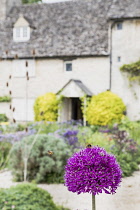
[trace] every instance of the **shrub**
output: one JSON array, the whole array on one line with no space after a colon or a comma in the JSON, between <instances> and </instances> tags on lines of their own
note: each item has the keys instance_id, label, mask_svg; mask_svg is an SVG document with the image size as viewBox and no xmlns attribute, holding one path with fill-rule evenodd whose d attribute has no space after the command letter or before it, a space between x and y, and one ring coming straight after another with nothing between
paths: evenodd
<instances>
[{"instance_id":1,"label":"shrub","mask_svg":"<svg viewBox=\"0 0 140 210\"><path fill-rule=\"evenodd\" d=\"M1 96L0 98L0 102L11 102L11 97L9 96Z\"/></svg>"},{"instance_id":2,"label":"shrub","mask_svg":"<svg viewBox=\"0 0 140 210\"><path fill-rule=\"evenodd\" d=\"M72 153L70 147L61 139L56 139L54 136L50 135L40 134L37 139L37 140L32 149L29 157L28 164L28 172L27 177L29 181L34 180L37 182L45 182L49 183L58 182L63 182L63 179L64 167L66 163L68 157L70 157L71 153ZM23 159L25 152L28 153L28 149L30 149L30 146L34 139L34 136L30 136L23 139L22 141L15 144L14 145L11 153L10 164L14 178L18 181L22 181L23 179L23 172L24 168Z\"/></svg>"},{"instance_id":3,"label":"shrub","mask_svg":"<svg viewBox=\"0 0 140 210\"><path fill-rule=\"evenodd\" d=\"M86 113L86 118L89 124L94 125L106 125L110 124L114 122L119 122L122 118L124 116L123 113L126 109L126 108L121 98L120 98L115 94L109 91L105 91L107 92L104 92L92 97L92 98L88 105Z\"/></svg>"},{"instance_id":4,"label":"shrub","mask_svg":"<svg viewBox=\"0 0 140 210\"><path fill-rule=\"evenodd\" d=\"M130 139L129 134L125 131L120 131L117 127L113 130L112 131L112 138L113 138L115 143L113 147L111 149L113 154L115 154L118 162L120 163L121 168L123 172L123 176L128 176L132 175L132 173L136 170L138 170L138 166L140 159L139 160L140 151L139 144L138 146L137 142L132 139Z\"/></svg>"},{"instance_id":5,"label":"shrub","mask_svg":"<svg viewBox=\"0 0 140 210\"><path fill-rule=\"evenodd\" d=\"M54 133L59 127L58 123L56 122L48 122L50 123L46 122L41 122L41 123L35 126L35 129L36 127L38 131L41 127L41 129L40 133L45 134Z\"/></svg>"},{"instance_id":6,"label":"shrub","mask_svg":"<svg viewBox=\"0 0 140 210\"><path fill-rule=\"evenodd\" d=\"M0 169L3 169L7 164L7 160L9 153L11 149L11 145L12 146L9 142L0 142Z\"/></svg>"},{"instance_id":7,"label":"shrub","mask_svg":"<svg viewBox=\"0 0 140 210\"><path fill-rule=\"evenodd\" d=\"M11 187L10 189L1 189L0 192L0 209L8 210L12 209L19 210L59 210L64 209L66 208L61 208L56 206L53 201L49 193L46 191L32 184L20 184L15 187Z\"/></svg>"},{"instance_id":8,"label":"shrub","mask_svg":"<svg viewBox=\"0 0 140 210\"><path fill-rule=\"evenodd\" d=\"M120 165L123 172L123 177L131 176L133 172L139 169L137 161L133 158L132 154L128 153L119 153L121 154L116 154L116 158Z\"/></svg>"},{"instance_id":9,"label":"shrub","mask_svg":"<svg viewBox=\"0 0 140 210\"><path fill-rule=\"evenodd\" d=\"M0 122L8 122L8 117L4 114L0 114Z\"/></svg>"},{"instance_id":10,"label":"shrub","mask_svg":"<svg viewBox=\"0 0 140 210\"><path fill-rule=\"evenodd\" d=\"M105 134L100 133L98 132L94 132L96 133L89 135L91 136L87 136L84 142L82 141L79 142L83 145L84 145L84 148L87 144L91 144L93 146L98 146L103 148L108 152L110 152L110 148L114 143L115 142L111 139Z\"/></svg>"},{"instance_id":11,"label":"shrub","mask_svg":"<svg viewBox=\"0 0 140 210\"><path fill-rule=\"evenodd\" d=\"M67 144L71 146L72 149L78 148L79 147L78 136L77 135L79 131L78 130L66 129L61 135L61 136Z\"/></svg>"},{"instance_id":12,"label":"shrub","mask_svg":"<svg viewBox=\"0 0 140 210\"><path fill-rule=\"evenodd\" d=\"M51 93L47 93L47 94L41 96L37 98L35 102L34 107L35 120L38 121L43 121L41 120L50 121L56 121L58 116L58 106L60 101L57 98L55 94Z\"/></svg>"}]
</instances>

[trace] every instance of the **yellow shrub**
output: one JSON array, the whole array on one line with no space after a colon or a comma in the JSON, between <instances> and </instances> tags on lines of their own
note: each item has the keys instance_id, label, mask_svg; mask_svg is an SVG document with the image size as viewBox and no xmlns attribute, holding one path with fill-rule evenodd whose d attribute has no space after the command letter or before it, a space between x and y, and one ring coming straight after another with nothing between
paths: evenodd
<instances>
[{"instance_id":1,"label":"yellow shrub","mask_svg":"<svg viewBox=\"0 0 140 210\"><path fill-rule=\"evenodd\" d=\"M108 125L114 122L119 122L122 118L124 116L123 113L126 109L126 107L123 102L122 99L115 94L109 91L105 91L107 92L104 92L92 97L91 100L88 105L86 113L86 118L89 124L94 125Z\"/></svg>"},{"instance_id":2,"label":"yellow shrub","mask_svg":"<svg viewBox=\"0 0 140 210\"><path fill-rule=\"evenodd\" d=\"M58 116L58 107L60 100L58 100L55 94L51 93L45 93L47 94L38 97L35 102L34 107L35 120L38 121L43 121L41 120L50 121L56 121Z\"/></svg>"}]
</instances>

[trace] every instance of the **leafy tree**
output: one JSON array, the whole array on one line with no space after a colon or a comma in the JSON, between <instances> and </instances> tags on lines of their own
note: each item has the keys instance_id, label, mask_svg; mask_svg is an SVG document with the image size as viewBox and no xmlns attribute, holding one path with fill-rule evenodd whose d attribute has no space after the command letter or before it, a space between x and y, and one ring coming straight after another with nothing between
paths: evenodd
<instances>
[{"instance_id":1,"label":"leafy tree","mask_svg":"<svg viewBox=\"0 0 140 210\"><path fill-rule=\"evenodd\" d=\"M22 3L25 4L35 3L40 1L41 3L41 0L22 0Z\"/></svg>"}]
</instances>

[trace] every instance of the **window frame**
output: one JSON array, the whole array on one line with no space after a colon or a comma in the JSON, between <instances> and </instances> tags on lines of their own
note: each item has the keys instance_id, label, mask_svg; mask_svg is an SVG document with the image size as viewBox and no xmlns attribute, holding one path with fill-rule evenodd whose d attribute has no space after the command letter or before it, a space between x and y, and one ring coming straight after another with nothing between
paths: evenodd
<instances>
[{"instance_id":1,"label":"window frame","mask_svg":"<svg viewBox=\"0 0 140 210\"><path fill-rule=\"evenodd\" d=\"M30 40L30 27L28 26L21 26L19 27L14 27L13 30L13 40L16 42L25 42ZM26 27L26 36L24 36L24 31ZM19 33L19 36L16 35ZM18 29L19 31L17 34Z\"/></svg>"},{"instance_id":2,"label":"window frame","mask_svg":"<svg viewBox=\"0 0 140 210\"><path fill-rule=\"evenodd\" d=\"M67 72L73 72L73 65L72 61L64 61L64 71ZM71 64L71 70L67 70L67 64Z\"/></svg>"},{"instance_id":3,"label":"window frame","mask_svg":"<svg viewBox=\"0 0 140 210\"><path fill-rule=\"evenodd\" d=\"M116 24L116 28L118 31L123 30L123 22L117 22Z\"/></svg>"},{"instance_id":4,"label":"window frame","mask_svg":"<svg viewBox=\"0 0 140 210\"><path fill-rule=\"evenodd\" d=\"M117 62L120 63L121 61L121 56L118 56L117 58Z\"/></svg>"}]
</instances>

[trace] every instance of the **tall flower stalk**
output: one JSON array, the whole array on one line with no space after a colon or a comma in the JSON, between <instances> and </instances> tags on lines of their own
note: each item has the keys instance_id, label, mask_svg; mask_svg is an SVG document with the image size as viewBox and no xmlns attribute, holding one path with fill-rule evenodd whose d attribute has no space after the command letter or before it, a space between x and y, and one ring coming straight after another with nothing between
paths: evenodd
<instances>
[{"instance_id":1,"label":"tall flower stalk","mask_svg":"<svg viewBox=\"0 0 140 210\"><path fill-rule=\"evenodd\" d=\"M33 141L31 145L25 144L25 147L24 147L22 152L24 165L24 182L28 181L27 180L27 176L28 166L28 162L31 151L33 147L36 142L41 129L42 128L40 128L35 136Z\"/></svg>"}]
</instances>

